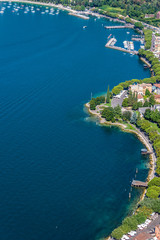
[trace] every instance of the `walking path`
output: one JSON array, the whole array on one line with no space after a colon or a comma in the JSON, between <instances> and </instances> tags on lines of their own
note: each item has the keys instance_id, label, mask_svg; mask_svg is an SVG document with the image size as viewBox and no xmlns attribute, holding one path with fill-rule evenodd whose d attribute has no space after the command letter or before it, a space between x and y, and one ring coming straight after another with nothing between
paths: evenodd
<instances>
[{"instance_id":1,"label":"walking path","mask_svg":"<svg viewBox=\"0 0 160 240\"><path fill-rule=\"evenodd\" d=\"M150 154L150 164L151 166L147 181L148 180L149 181L155 177L156 159L156 157L151 143L150 142L149 138L142 132L132 124L130 122L130 125L136 130L128 129L127 130L127 126L125 124L117 122L116 123L108 122L104 119L106 118L102 118L101 115L100 111L105 107L107 106L103 104L96 106L96 110L90 110L89 106L90 106L88 102L86 105L86 106L88 109L89 113L98 117L100 124L109 124L107 125L117 126L121 128L125 131L136 134L142 143L145 145L149 152L152 152L152 154ZM143 194L141 201L144 198L145 194Z\"/></svg>"}]
</instances>

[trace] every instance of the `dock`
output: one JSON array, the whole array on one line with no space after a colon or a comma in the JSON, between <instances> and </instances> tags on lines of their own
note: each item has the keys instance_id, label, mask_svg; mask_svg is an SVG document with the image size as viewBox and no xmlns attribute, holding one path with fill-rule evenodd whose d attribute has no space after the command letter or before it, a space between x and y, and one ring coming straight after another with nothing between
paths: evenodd
<instances>
[{"instance_id":1,"label":"dock","mask_svg":"<svg viewBox=\"0 0 160 240\"><path fill-rule=\"evenodd\" d=\"M105 46L107 48L113 49L124 52L136 55L138 55L138 51L132 50L130 50L116 46L110 44L113 42L111 41L112 39L109 41L108 42Z\"/></svg>"},{"instance_id":2,"label":"dock","mask_svg":"<svg viewBox=\"0 0 160 240\"><path fill-rule=\"evenodd\" d=\"M126 25L114 26L104 26L105 29L120 29L129 28L133 29L134 27L134 25L128 24L124 24Z\"/></svg>"},{"instance_id":3,"label":"dock","mask_svg":"<svg viewBox=\"0 0 160 240\"><path fill-rule=\"evenodd\" d=\"M71 12L67 14L70 15L78 17L83 19L88 20L89 18L90 17L79 14Z\"/></svg>"},{"instance_id":4,"label":"dock","mask_svg":"<svg viewBox=\"0 0 160 240\"><path fill-rule=\"evenodd\" d=\"M133 37L130 39L133 41L141 41L139 42L144 43L144 38L140 38L139 36L139 38Z\"/></svg>"},{"instance_id":5,"label":"dock","mask_svg":"<svg viewBox=\"0 0 160 240\"><path fill-rule=\"evenodd\" d=\"M154 152L149 151L146 149L141 149L141 154L144 155L149 155L153 153Z\"/></svg>"},{"instance_id":6,"label":"dock","mask_svg":"<svg viewBox=\"0 0 160 240\"><path fill-rule=\"evenodd\" d=\"M139 181L137 180L133 180L131 186L136 187L146 187L144 188L148 187L148 183L146 182Z\"/></svg>"}]
</instances>

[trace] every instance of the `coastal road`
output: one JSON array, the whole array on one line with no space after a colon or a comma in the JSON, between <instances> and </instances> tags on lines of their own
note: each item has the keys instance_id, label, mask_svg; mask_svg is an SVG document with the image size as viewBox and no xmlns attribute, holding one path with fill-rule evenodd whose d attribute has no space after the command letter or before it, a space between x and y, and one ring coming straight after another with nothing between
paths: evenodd
<instances>
[{"instance_id":1,"label":"coastal road","mask_svg":"<svg viewBox=\"0 0 160 240\"><path fill-rule=\"evenodd\" d=\"M138 229L136 232L138 233L133 237L129 238L130 240L134 240L137 235L141 233L145 233L143 232L148 233L153 230L154 231L155 226L159 225L160 223L160 215L157 214L157 217L153 220L152 221L147 227L142 230Z\"/></svg>"}]
</instances>

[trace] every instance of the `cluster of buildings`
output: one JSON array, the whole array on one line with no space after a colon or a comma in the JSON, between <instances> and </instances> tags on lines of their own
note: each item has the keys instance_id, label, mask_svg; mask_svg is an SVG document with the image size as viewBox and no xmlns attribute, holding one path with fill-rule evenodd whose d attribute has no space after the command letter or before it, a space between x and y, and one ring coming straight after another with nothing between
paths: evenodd
<instances>
[{"instance_id":1,"label":"cluster of buildings","mask_svg":"<svg viewBox=\"0 0 160 240\"><path fill-rule=\"evenodd\" d=\"M160 57L160 34L153 33L152 35L152 39L151 50L153 52L156 57Z\"/></svg>"},{"instance_id":2,"label":"cluster of buildings","mask_svg":"<svg viewBox=\"0 0 160 240\"><path fill-rule=\"evenodd\" d=\"M154 229L148 232L145 231L140 233L135 237L134 236L133 240L160 240L160 225L156 225Z\"/></svg>"},{"instance_id":3,"label":"cluster of buildings","mask_svg":"<svg viewBox=\"0 0 160 240\"><path fill-rule=\"evenodd\" d=\"M158 11L157 14L145 14L145 18L154 18L157 17L155 18L160 19L160 11Z\"/></svg>"},{"instance_id":4,"label":"cluster of buildings","mask_svg":"<svg viewBox=\"0 0 160 240\"><path fill-rule=\"evenodd\" d=\"M147 89L149 92L154 94L155 99L157 103L160 103L160 84L156 84L152 85L153 84L141 83L143 84L138 84L130 85L129 89L133 94L134 92L136 96L137 94L137 98L138 102L142 102L143 104L145 101L144 97Z\"/></svg>"}]
</instances>

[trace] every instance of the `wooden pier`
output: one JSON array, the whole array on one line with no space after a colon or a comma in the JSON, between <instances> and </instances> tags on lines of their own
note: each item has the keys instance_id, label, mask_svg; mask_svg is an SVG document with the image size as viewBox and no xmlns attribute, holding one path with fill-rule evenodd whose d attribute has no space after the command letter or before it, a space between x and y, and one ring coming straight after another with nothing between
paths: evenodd
<instances>
[{"instance_id":1,"label":"wooden pier","mask_svg":"<svg viewBox=\"0 0 160 240\"><path fill-rule=\"evenodd\" d=\"M125 24L127 25L115 26L104 26L104 28L109 29L120 29L129 28L133 29L134 27L134 26L130 24Z\"/></svg>"},{"instance_id":2,"label":"wooden pier","mask_svg":"<svg viewBox=\"0 0 160 240\"><path fill-rule=\"evenodd\" d=\"M131 186L136 187L146 187L144 188L148 187L148 183L146 182L139 181L137 180L133 180Z\"/></svg>"}]
</instances>

